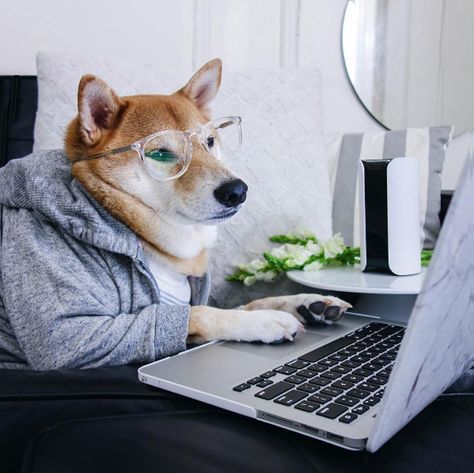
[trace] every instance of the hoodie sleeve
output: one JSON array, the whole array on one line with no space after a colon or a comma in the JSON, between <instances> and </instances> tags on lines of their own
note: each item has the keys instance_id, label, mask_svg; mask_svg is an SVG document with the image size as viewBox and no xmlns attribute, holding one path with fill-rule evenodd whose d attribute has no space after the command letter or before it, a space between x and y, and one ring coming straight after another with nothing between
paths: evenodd
<instances>
[{"instance_id":1,"label":"hoodie sleeve","mask_svg":"<svg viewBox=\"0 0 474 473\"><path fill-rule=\"evenodd\" d=\"M44 370L62 368L90 368L99 366L149 362L185 350L190 306L170 306L162 304L147 305L134 313L121 313L119 300L113 278L95 248L88 249L68 235L63 234L55 227L37 218L27 209L5 209L3 215L1 259L1 293L7 314L19 344L30 367L35 370Z\"/></svg>"}]
</instances>

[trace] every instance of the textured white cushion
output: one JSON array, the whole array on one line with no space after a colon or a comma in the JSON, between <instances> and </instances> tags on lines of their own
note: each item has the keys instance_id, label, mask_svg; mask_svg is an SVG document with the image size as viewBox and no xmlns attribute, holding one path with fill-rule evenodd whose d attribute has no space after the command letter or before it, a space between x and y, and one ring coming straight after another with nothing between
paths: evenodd
<instances>
[{"instance_id":1,"label":"textured white cushion","mask_svg":"<svg viewBox=\"0 0 474 473\"><path fill-rule=\"evenodd\" d=\"M217 247L212 256L213 296L219 306L232 307L242 302L264 296L299 291L303 289L291 285L283 278L275 284L258 283L250 288L223 281L225 274L229 274L235 265L261 256L262 252L272 246L267 240L270 235L290 232L300 225L309 228L322 238L330 237L332 226L330 211L331 201L329 175L322 136L320 97L320 76L318 70L290 69L232 74L225 78L213 109L214 114L240 114L243 118L243 134L244 138L242 154L235 163L230 163L230 168L249 185L248 201L239 214L221 228Z\"/></svg>"},{"instance_id":2,"label":"textured white cushion","mask_svg":"<svg viewBox=\"0 0 474 473\"><path fill-rule=\"evenodd\" d=\"M322 238L329 237L332 229L330 181L322 136L322 124L320 100L320 75L317 69L289 69L258 70L244 73L226 73L224 68L222 85L213 107L213 116L239 115L243 117L243 149L239 159L227 165L250 186L246 205L236 217L220 227L220 237L212 253L211 270L213 282L211 295L218 306L232 307L258 297L297 291L301 289L283 278L273 285L259 283L250 288L224 281L224 276L232 272L235 264L243 263L258 256L269 247L268 237L273 234L290 232L299 226L309 228ZM111 85L120 96L141 93L170 93L183 85L191 75L169 71L162 71L152 66L139 67L112 60L66 54L42 54L37 57L39 97L38 112L35 127L35 149L48 149L61 148L65 126L75 114L77 84L84 73L95 73Z\"/></svg>"},{"instance_id":3,"label":"textured white cushion","mask_svg":"<svg viewBox=\"0 0 474 473\"><path fill-rule=\"evenodd\" d=\"M171 93L184 85L187 76L173 71L164 71L150 65L139 66L105 58L75 54L53 53L46 53L40 52L37 56L38 100L38 109L36 117L34 132L34 150L62 149L65 130L68 124L77 115L77 88L81 77L85 74L95 74L107 82L120 96L150 93Z\"/></svg>"}]
</instances>

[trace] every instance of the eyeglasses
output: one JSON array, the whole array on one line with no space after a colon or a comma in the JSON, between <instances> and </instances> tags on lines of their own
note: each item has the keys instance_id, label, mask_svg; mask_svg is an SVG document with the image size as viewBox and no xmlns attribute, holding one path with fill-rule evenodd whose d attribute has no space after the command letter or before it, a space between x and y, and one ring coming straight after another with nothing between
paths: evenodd
<instances>
[{"instance_id":1,"label":"eyeglasses","mask_svg":"<svg viewBox=\"0 0 474 473\"><path fill-rule=\"evenodd\" d=\"M106 151L95 155L82 158L77 161L93 160L133 150L137 153L145 169L152 178L158 181L166 181L178 178L184 174L190 165L193 147L193 140L197 141L205 150L218 159L230 153L234 155L239 153L242 141L241 118L237 116L229 116L215 119L195 129L183 131L173 130L159 131L129 145Z\"/></svg>"}]
</instances>

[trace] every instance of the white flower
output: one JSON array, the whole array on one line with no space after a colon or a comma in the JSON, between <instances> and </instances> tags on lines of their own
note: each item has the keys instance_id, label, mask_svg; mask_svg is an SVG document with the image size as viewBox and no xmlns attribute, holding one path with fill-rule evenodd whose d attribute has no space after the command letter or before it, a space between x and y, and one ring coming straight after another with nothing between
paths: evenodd
<instances>
[{"instance_id":1,"label":"white flower","mask_svg":"<svg viewBox=\"0 0 474 473\"><path fill-rule=\"evenodd\" d=\"M311 252L307 250L304 246L300 245L287 245L287 248L290 259L289 259L288 263L294 265L301 265L305 263L312 254Z\"/></svg>"},{"instance_id":2,"label":"white flower","mask_svg":"<svg viewBox=\"0 0 474 473\"><path fill-rule=\"evenodd\" d=\"M271 255L278 258L283 259L285 259L289 257L288 250L287 252L286 245L282 245L282 246L276 248L271 251Z\"/></svg>"},{"instance_id":3,"label":"white flower","mask_svg":"<svg viewBox=\"0 0 474 473\"><path fill-rule=\"evenodd\" d=\"M345 246L342 237L337 233L334 237L328 240L323 244L324 254L325 258L333 258L339 254L343 252Z\"/></svg>"},{"instance_id":4,"label":"white flower","mask_svg":"<svg viewBox=\"0 0 474 473\"><path fill-rule=\"evenodd\" d=\"M319 254L321 251L321 246L313 241L308 241L306 245L306 249L313 255L319 255Z\"/></svg>"},{"instance_id":5,"label":"white flower","mask_svg":"<svg viewBox=\"0 0 474 473\"><path fill-rule=\"evenodd\" d=\"M255 273L264 268L266 264L263 260L255 259L248 264L246 268L248 272L253 273Z\"/></svg>"},{"instance_id":6,"label":"white flower","mask_svg":"<svg viewBox=\"0 0 474 473\"><path fill-rule=\"evenodd\" d=\"M303 269L305 271L311 272L312 271L316 271L320 270L323 266L319 261L315 261L305 266Z\"/></svg>"},{"instance_id":7,"label":"white flower","mask_svg":"<svg viewBox=\"0 0 474 473\"><path fill-rule=\"evenodd\" d=\"M266 272L259 272L255 274L256 280L258 281L271 282L276 276L278 274L273 271L268 271Z\"/></svg>"},{"instance_id":8,"label":"white flower","mask_svg":"<svg viewBox=\"0 0 474 473\"><path fill-rule=\"evenodd\" d=\"M244 278L243 282L245 286L250 286L256 282L256 276L249 276L245 278Z\"/></svg>"}]
</instances>

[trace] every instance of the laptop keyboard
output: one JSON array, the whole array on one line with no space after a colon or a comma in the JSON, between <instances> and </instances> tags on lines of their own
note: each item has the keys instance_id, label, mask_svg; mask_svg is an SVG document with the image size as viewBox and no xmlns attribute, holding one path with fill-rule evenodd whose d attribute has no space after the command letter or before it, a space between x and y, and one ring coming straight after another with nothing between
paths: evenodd
<instances>
[{"instance_id":1,"label":"laptop keyboard","mask_svg":"<svg viewBox=\"0 0 474 473\"><path fill-rule=\"evenodd\" d=\"M351 333L328 344L307 353L294 360L233 387L234 391L241 392L250 389L256 391L254 395L259 398L310 413L349 424L378 404L383 396L385 385L388 381L405 329L404 327L377 322L373 322Z\"/></svg>"}]
</instances>

